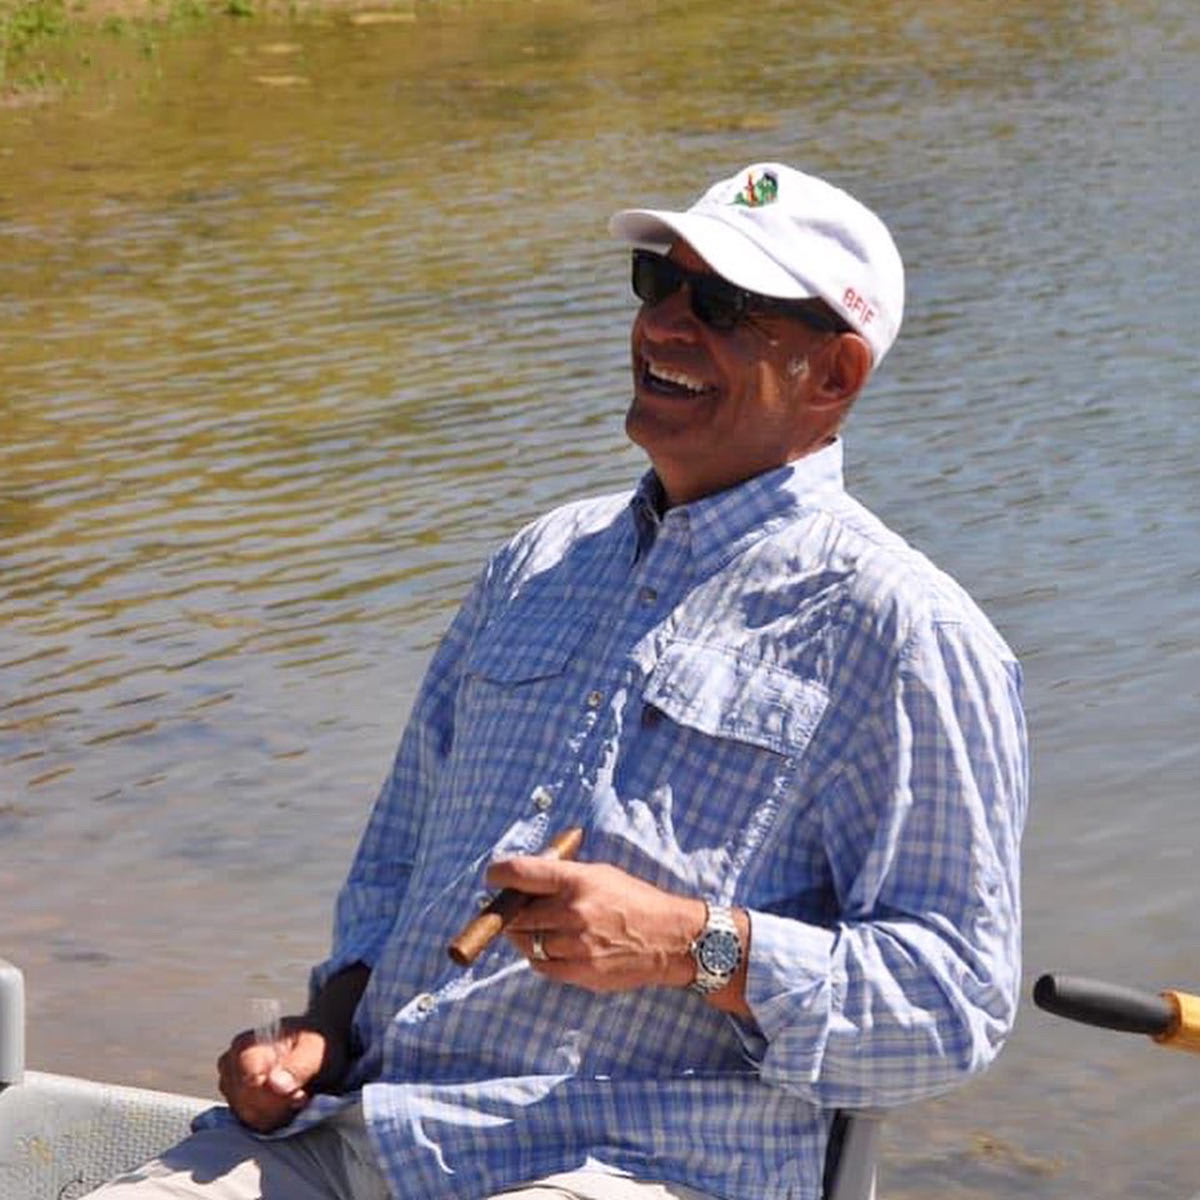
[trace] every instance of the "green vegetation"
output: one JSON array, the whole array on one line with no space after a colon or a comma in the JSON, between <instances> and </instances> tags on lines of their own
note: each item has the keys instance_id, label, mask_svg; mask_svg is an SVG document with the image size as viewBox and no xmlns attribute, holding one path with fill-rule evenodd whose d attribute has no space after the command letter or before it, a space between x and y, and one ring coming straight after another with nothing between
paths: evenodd
<instances>
[{"instance_id":1,"label":"green vegetation","mask_svg":"<svg viewBox=\"0 0 1200 1200\"><path fill-rule=\"evenodd\" d=\"M32 54L43 42L64 36L69 28L69 22L63 0L0 0L0 90L8 87L13 79L15 67L30 62ZM31 70L38 68L31 63Z\"/></svg>"},{"instance_id":2,"label":"green vegetation","mask_svg":"<svg viewBox=\"0 0 1200 1200\"><path fill-rule=\"evenodd\" d=\"M87 0L0 0L0 103L8 96L47 92L71 86L71 80L93 63L89 42L94 38L129 39L143 58L154 58L162 34L203 27L223 18L246 18L256 15L256 0L145 0L137 3L97 1L97 8L91 8Z\"/></svg>"}]
</instances>

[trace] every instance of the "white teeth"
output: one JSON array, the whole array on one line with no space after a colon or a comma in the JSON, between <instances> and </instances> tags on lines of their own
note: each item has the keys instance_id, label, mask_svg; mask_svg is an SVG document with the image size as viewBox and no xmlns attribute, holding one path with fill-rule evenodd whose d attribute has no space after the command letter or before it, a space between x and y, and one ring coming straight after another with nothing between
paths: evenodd
<instances>
[{"instance_id":1,"label":"white teeth","mask_svg":"<svg viewBox=\"0 0 1200 1200\"><path fill-rule=\"evenodd\" d=\"M705 384L681 372L655 364L647 363L647 370L650 377L695 392L705 391Z\"/></svg>"}]
</instances>

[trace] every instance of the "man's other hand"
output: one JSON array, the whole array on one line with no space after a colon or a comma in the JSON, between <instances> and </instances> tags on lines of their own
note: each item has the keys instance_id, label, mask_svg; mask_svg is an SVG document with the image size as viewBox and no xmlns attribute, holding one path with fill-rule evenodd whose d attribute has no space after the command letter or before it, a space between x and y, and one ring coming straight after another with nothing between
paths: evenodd
<instances>
[{"instance_id":1,"label":"man's other hand","mask_svg":"<svg viewBox=\"0 0 1200 1200\"><path fill-rule=\"evenodd\" d=\"M308 1104L320 1075L329 1073L330 1047L325 1035L298 1018L284 1018L278 1042L266 1045L257 1043L253 1031L239 1033L218 1060L219 1090L231 1109L243 1124L258 1132L269 1132L286 1124L294 1114Z\"/></svg>"}]
</instances>

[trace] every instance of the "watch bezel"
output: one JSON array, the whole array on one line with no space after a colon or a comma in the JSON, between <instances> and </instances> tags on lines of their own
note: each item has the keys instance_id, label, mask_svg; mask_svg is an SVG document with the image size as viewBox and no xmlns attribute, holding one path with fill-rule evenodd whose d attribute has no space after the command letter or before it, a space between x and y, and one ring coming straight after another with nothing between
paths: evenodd
<instances>
[{"instance_id":1,"label":"watch bezel","mask_svg":"<svg viewBox=\"0 0 1200 1200\"><path fill-rule=\"evenodd\" d=\"M740 939L735 930L719 928L707 930L702 936L697 947L698 955L705 970L714 975L730 977L740 964L741 952Z\"/></svg>"},{"instance_id":2,"label":"watch bezel","mask_svg":"<svg viewBox=\"0 0 1200 1200\"><path fill-rule=\"evenodd\" d=\"M689 947L696 969L695 977L689 986L690 990L707 996L724 988L740 967L744 956L744 948L740 932L733 918L733 909L706 905L706 918L704 927Z\"/></svg>"}]
</instances>

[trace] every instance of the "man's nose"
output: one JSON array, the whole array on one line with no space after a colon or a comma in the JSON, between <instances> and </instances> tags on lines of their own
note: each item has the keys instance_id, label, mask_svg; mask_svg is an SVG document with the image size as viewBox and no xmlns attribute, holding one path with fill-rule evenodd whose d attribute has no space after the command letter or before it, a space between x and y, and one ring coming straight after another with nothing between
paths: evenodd
<instances>
[{"instance_id":1,"label":"man's nose","mask_svg":"<svg viewBox=\"0 0 1200 1200\"><path fill-rule=\"evenodd\" d=\"M690 286L686 283L655 305L642 304L638 319L646 336L661 340L676 338L694 338L698 331L699 322L692 309L691 303Z\"/></svg>"}]
</instances>

